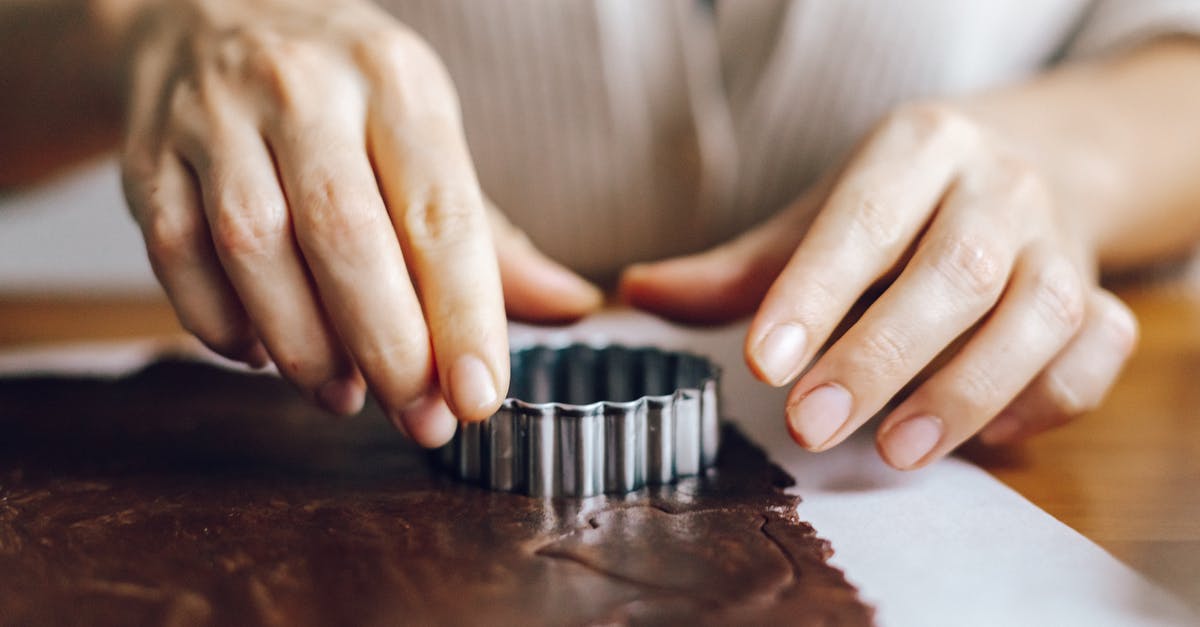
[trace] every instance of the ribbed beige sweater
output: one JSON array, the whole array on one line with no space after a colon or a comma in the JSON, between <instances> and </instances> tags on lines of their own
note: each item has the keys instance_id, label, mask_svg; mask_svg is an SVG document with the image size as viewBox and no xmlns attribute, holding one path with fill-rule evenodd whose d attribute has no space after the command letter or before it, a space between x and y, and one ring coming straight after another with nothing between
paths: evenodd
<instances>
[{"instance_id":1,"label":"ribbed beige sweater","mask_svg":"<svg viewBox=\"0 0 1200 627\"><path fill-rule=\"evenodd\" d=\"M1041 0L1032 3L1007 0L722 0L712 5L698 0L383 0L384 5L425 37L443 57L460 92L468 138L484 190L545 252L599 281L609 281L624 264L698 250L732 236L779 209L840 158L879 117L903 102L985 88L1023 78L1063 59L1103 53L1167 33L1200 33L1200 0Z\"/></svg>"}]
</instances>

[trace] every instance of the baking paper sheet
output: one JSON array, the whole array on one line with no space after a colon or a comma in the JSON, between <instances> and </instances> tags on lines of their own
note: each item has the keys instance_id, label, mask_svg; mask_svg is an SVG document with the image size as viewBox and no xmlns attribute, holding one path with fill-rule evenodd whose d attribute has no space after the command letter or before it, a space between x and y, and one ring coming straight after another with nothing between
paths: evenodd
<instances>
[{"instance_id":1,"label":"baking paper sheet","mask_svg":"<svg viewBox=\"0 0 1200 627\"><path fill-rule=\"evenodd\" d=\"M1179 602L1094 544L972 464L954 457L917 472L891 470L877 457L871 432L862 434L823 454L808 453L792 442L782 421L786 389L774 389L753 379L741 358L745 326L705 331L675 327L638 312L608 312L568 329L544 330L514 325L513 343L540 341L563 342L576 338L685 348L714 357L724 368L721 386L723 410L798 481L793 491L803 498L798 513L834 544L834 563L843 569L867 601L876 606L879 624L899 626L1074 625L1200 625L1200 619Z\"/></svg>"},{"instance_id":2,"label":"baking paper sheet","mask_svg":"<svg viewBox=\"0 0 1200 627\"><path fill-rule=\"evenodd\" d=\"M821 455L807 453L791 442L782 423L783 392L753 381L741 360L742 327L703 331L674 327L645 315L631 312L607 312L570 328L544 329L513 325L513 345L535 342L615 342L685 348L711 356L723 365L722 394L725 415L732 417L798 481L793 490L804 498L798 513L834 544L834 561L860 589L865 600L875 606L881 626L1088 625L1200 625L1200 617L1084 537L1065 526L975 466L958 459L948 459L921 471L904 473L887 468L876 456L869 432ZM195 342L148 340L0 353L0 374L37 371L116 376L137 368L163 351L203 356Z\"/></svg>"}]
</instances>

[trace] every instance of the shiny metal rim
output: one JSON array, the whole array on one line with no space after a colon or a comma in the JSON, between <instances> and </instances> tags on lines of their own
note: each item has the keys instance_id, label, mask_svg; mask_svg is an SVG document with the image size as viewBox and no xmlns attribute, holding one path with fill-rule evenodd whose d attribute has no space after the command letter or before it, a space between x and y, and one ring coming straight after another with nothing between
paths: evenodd
<instances>
[{"instance_id":1,"label":"shiny metal rim","mask_svg":"<svg viewBox=\"0 0 1200 627\"><path fill-rule=\"evenodd\" d=\"M451 442L437 451L441 464L457 477L492 489L545 497L554 496L586 497L602 493L622 493L700 473L715 462L719 445L718 368L704 357L685 352L666 351L651 347L571 345L559 347L535 346L513 351L511 394L493 416L484 422L461 425Z\"/></svg>"}]
</instances>

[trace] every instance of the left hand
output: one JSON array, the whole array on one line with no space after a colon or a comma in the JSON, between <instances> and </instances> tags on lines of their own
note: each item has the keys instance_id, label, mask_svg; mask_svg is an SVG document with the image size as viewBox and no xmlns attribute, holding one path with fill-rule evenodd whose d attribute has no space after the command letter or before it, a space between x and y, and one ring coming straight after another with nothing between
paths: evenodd
<instances>
[{"instance_id":1,"label":"left hand","mask_svg":"<svg viewBox=\"0 0 1200 627\"><path fill-rule=\"evenodd\" d=\"M796 380L787 403L787 424L795 441L816 452L835 446L910 388L916 388L888 412L876 436L882 458L899 469L917 468L943 456L980 430L985 443L1013 441L1054 426L1100 403L1136 343L1137 323L1127 307L1097 284L1096 261L1087 223L1087 207L1060 207L1052 182L1020 160L983 126L951 106L920 105L901 109L882 123L837 176L828 178L770 221L728 243L701 254L630 268L620 281L623 297L633 304L678 319L721 322L757 311L746 337L745 357L755 376L777 387ZM885 287L857 320L846 316L881 283ZM819 351L845 321L847 328L824 352Z\"/></svg>"}]
</instances>

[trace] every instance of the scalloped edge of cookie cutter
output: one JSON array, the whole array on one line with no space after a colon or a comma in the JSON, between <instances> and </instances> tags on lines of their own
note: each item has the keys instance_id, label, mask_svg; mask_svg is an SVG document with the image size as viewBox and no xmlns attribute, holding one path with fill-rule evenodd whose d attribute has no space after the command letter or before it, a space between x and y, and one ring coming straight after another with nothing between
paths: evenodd
<instances>
[{"instance_id":1,"label":"scalloped edge of cookie cutter","mask_svg":"<svg viewBox=\"0 0 1200 627\"><path fill-rule=\"evenodd\" d=\"M495 490L541 497L585 497L605 493L626 493L648 485L671 483L682 477L696 475L715 463L719 446L718 367L706 358L689 352L615 344L598 346L577 343L559 347L536 345L512 351L512 392L493 416L483 422L460 424L451 442L437 451L442 466L458 478ZM591 398L632 400L586 400Z\"/></svg>"}]
</instances>

